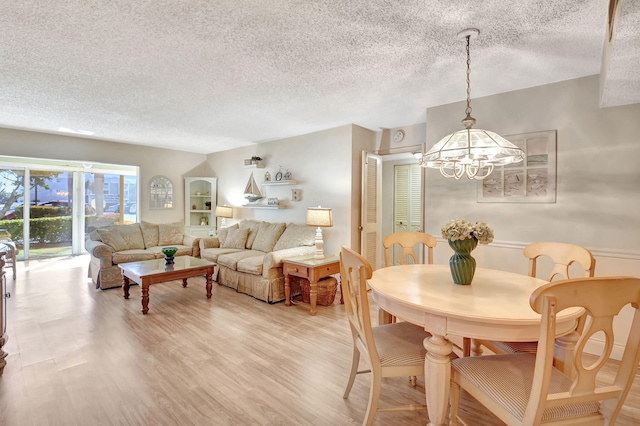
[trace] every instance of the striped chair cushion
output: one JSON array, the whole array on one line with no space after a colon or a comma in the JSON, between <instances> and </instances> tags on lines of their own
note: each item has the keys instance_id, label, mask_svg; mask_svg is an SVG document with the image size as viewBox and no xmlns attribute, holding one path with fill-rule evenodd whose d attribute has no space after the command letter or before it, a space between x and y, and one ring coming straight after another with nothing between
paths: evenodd
<instances>
[{"instance_id":1,"label":"striped chair cushion","mask_svg":"<svg viewBox=\"0 0 640 426\"><path fill-rule=\"evenodd\" d=\"M426 350L423 344L424 338L431 336L423 329L407 322L402 322L378 326L372 328L377 350L383 367L391 366L424 365Z\"/></svg>"},{"instance_id":2,"label":"striped chair cushion","mask_svg":"<svg viewBox=\"0 0 640 426\"><path fill-rule=\"evenodd\" d=\"M494 341L493 344L505 353L527 353L536 354L537 350L537 342L504 342Z\"/></svg>"},{"instance_id":3,"label":"striped chair cushion","mask_svg":"<svg viewBox=\"0 0 640 426\"><path fill-rule=\"evenodd\" d=\"M462 358L452 361L452 368L458 372L475 386L518 419L522 420L529 398L533 377L535 361L535 355L524 353L514 354L471 357ZM562 419L599 413L599 405L596 401L591 403L573 404L559 407L546 409L543 414L542 421ZM568 391L572 382L557 369L553 367L549 392L554 393Z\"/></svg>"}]
</instances>

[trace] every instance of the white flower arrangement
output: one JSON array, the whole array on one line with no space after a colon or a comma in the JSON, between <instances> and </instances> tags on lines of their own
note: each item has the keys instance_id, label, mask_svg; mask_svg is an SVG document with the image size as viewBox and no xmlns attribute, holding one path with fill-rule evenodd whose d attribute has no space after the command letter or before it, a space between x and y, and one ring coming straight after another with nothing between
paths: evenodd
<instances>
[{"instance_id":1,"label":"white flower arrangement","mask_svg":"<svg viewBox=\"0 0 640 426\"><path fill-rule=\"evenodd\" d=\"M452 220L443 226L441 230L443 238L453 241L473 238L477 239L480 244L488 244L492 242L494 237L493 230L484 222L477 222L473 224L465 220L457 219L456 220Z\"/></svg>"}]
</instances>

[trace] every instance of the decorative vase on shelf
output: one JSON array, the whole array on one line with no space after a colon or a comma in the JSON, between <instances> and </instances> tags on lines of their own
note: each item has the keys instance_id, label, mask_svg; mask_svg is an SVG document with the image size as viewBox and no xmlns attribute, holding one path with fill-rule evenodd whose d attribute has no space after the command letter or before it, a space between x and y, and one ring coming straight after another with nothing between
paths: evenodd
<instances>
[{"instance_id":1,"label":"decorative vase on shelf","mask_svg":"<svg viewBox=\"0 0 640 426\"><path fill-rule=\"evenodd\" d=\"M462 285L470 285L473 279L476 267L476 260L471 256L471 252L475 249L478 244L478 240L474 237L461 240L448 240L449 245L455 252L453 256L451 256L449 263L452 276L454 283Z\"/></svg>"}]
</instances>

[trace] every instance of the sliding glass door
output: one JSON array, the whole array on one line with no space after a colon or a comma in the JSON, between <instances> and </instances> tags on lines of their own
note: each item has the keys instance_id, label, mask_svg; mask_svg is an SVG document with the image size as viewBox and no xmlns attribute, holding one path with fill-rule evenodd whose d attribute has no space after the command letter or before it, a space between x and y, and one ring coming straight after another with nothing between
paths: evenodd
<instances>
[{"instance_id":1,"label":"sliding glass door","mask_svg":"<svg viewBox=\"0 0 640 426\"><path fill-rule=\"evenodd\" d=\"M84 254L84 243L93 229L103 226L119 223L133 223L137 221L138 179L138 167L121 166L96 163L90 164L37 159L20 159L0 156L0 239L7 238L16 243L20 259L38 258Z\"/></svg>"}]
</instances>

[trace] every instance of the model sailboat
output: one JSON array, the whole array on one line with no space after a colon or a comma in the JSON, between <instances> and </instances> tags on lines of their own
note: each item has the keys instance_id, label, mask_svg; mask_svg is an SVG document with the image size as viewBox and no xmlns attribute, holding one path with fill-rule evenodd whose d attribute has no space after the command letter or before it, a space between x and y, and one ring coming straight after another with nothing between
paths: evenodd
<instances>
[{"instance_id":1,"label":"model sailboat","mask_svg":"<svg viewBox=\"0 0 640 426\"><path fill-rule=\"evenodd\" d=\"M253 172L252 172L246 187L244 191L244 196L251 204L258 200L263 198L259 188L253 176Z\"/></svg>"}]
</instances>

